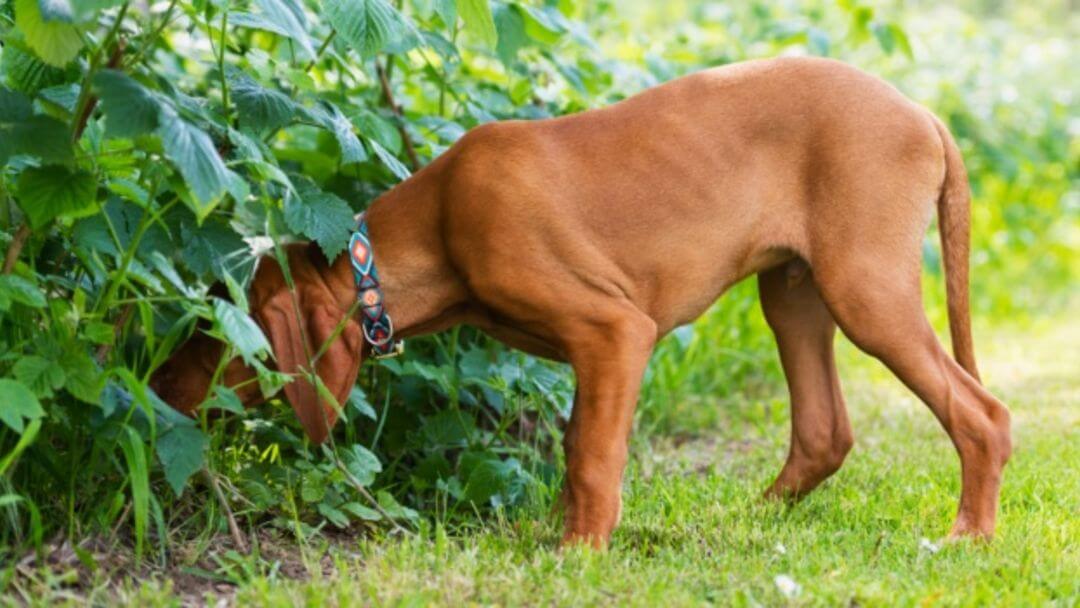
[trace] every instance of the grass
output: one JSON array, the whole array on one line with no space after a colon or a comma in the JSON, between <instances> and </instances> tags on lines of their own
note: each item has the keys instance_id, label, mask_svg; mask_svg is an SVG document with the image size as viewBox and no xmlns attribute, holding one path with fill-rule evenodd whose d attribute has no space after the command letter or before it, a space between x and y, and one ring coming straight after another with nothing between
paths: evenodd
<instances>
[{"instance_id":1,"label":"grass","mask_svg":"<svg viewBox=\"0 0 1080 608\"><path fill-rule=\"evenodd\" d=\"M1015 452L1006 472L996 540L991 544L941 542L952 520L959 491L959 464L951 445L931 414L883 368L840 340L841 374L858 443L841 472L800 504L790 508L761 501L758 496L781 466L787 445L787 401L778 394L723 409L692 433L635 438L625 485L624 519L608 552L554 550L560 532L541 501L531 508L462 527L427 526L416 538L347 539L293 550L300 576L281 567L287 557L218 555L216 578L238 583L194 589L161 578L96 587L89 595L142 604L177 603L176 593L222 595L242 605L460 604L777 605L1080 605L1080 380L1075 367L1080 355L1080 314L1071 321L1028 329L978 333L983 372L991 389L1008 403L1013 411ZM30 587L32 601L63 599L44 578Z\"/></svg>"}]
</instances>

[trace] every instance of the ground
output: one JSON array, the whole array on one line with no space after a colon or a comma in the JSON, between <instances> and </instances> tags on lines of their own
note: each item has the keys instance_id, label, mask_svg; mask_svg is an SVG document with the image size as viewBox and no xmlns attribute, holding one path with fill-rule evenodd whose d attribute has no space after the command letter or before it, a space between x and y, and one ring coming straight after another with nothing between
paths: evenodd
<instances>
[{"instance_id":1,"label":"ground","mask_svg":"<svg viewBox=\"0 0 1080 608\"><path fill-rule=\"evenodd\" d=\"M787 507L762 501L759 495L781 466L787 443L786 400L780 394L723 411L711 427L685 436L635 439L626 480L624 515L609 552L555 550L559 528L540 508L480 521L467 529L425 528L416 538L386 537L297 548L291 559L266 555L257 567L251 560L218 557L219 573L239 582L198 585L158 578L145 583L129 581L92 592L99 601L107 597L130 603L234 602L240 605L465 604L762 605L1080 605L1080 318L1018 330L977 331L981 370L988 385L1013 411L1015 452L1005 474L997 536L993 543L944 543L959 493L959 462L952 447L930 412L881 367L840 340L841 372L857 443L842 470L798 506Z\"/></svg>"}]
</instances>

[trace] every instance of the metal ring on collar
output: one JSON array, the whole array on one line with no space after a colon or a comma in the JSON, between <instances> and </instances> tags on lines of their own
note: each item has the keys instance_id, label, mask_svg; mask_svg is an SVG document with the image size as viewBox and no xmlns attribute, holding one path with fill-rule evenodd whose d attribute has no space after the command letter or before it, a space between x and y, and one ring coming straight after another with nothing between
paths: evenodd
<instances>
[{"instance_id":1,"label":"metal ring on collar","mask_svg":"<svg viewBox=\"0 0 1080 608\"><path fill-rule=\"evenodd\" d=\"M388 314L384 315L388 329L386 337L380 341L373 338L369 333L366 325L362 324L362 331L367 342L373 346L379 347L384 346L392 341L394 332L392 319Z\"/></svg>"}]
</instances>

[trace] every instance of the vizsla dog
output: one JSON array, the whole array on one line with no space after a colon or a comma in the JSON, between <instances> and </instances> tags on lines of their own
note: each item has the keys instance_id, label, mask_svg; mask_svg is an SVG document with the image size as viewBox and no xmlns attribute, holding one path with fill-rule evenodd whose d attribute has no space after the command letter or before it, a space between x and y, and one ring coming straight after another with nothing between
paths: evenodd
<instances>
[{"instance_id":1,"label":"vizsla dog","mask_svg":"<svg viewBox=\"0 0 1080 608\"><path fill-rule=\"evenodd\" d=\"M841 63L823 59L788 58L740 63L683 77L608 107L550 120L497 122L474 129L428 166L376 200L365 214L386 311L392 318L396 338L436 332L465 322L511 346L572 365L578 385L566 436L565 541L605 546L621 515L620 489L632 419L644 370L658 338L701 315L728 287L752 274L758 275L762 308L777 341L791 397L792 435L786 463L766 494L777 497L800 497L838 470L853 442L832 352L836 325L861 349L881 360L930 407L951 438L962 463L962 494L952 536L992 536L1003 469L1011 450L1009 410L980 384L973 350L968 305L969 195L965 168L954 140L937 118L886 83ZM302 371L356 302L357 286L348 254L328 263L315 245L289 245L288 262L296 286L295 303L277 261L264 259L249 290L253 314L270 337L279 371L298 375L284 390L312 441L323 442L337 417ZM152 386L173 406L190 413L204 398L222 347L199 333L156 373ZM939 218L954 361L944 350L923 313L920 286L921 244L935 209ZM357 314L318 359L314 370L340 403L344 400L369 349ZM250 378L252 372L235 360L226 369L226 385ZM250 383L239 392L246 404L266 399Z\"/></svg>"}]
</instances>

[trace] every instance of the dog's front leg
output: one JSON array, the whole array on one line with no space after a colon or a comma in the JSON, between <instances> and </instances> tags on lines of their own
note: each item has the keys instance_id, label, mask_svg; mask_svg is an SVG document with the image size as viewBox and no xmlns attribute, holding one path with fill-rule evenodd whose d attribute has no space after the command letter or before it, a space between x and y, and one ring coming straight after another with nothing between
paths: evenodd
<instances>
[{"instance_id":1,"label":"dog's front leg","mask_svg":"<svg viewBox=\"0 0 1080 608\"><path fill-rule=\"evenodd\" d=\"M622 475L627 460L628 438L644 370L656 340L656 325L650 318L634 308L609 321L574 324L569 334L568 353L577 378L577 389L574 407L564 442L567 464L566 487L564 493L566 508L563 544L586 543L598 548L606 545L620 517Z\"/></svg>"}]
</instances>

